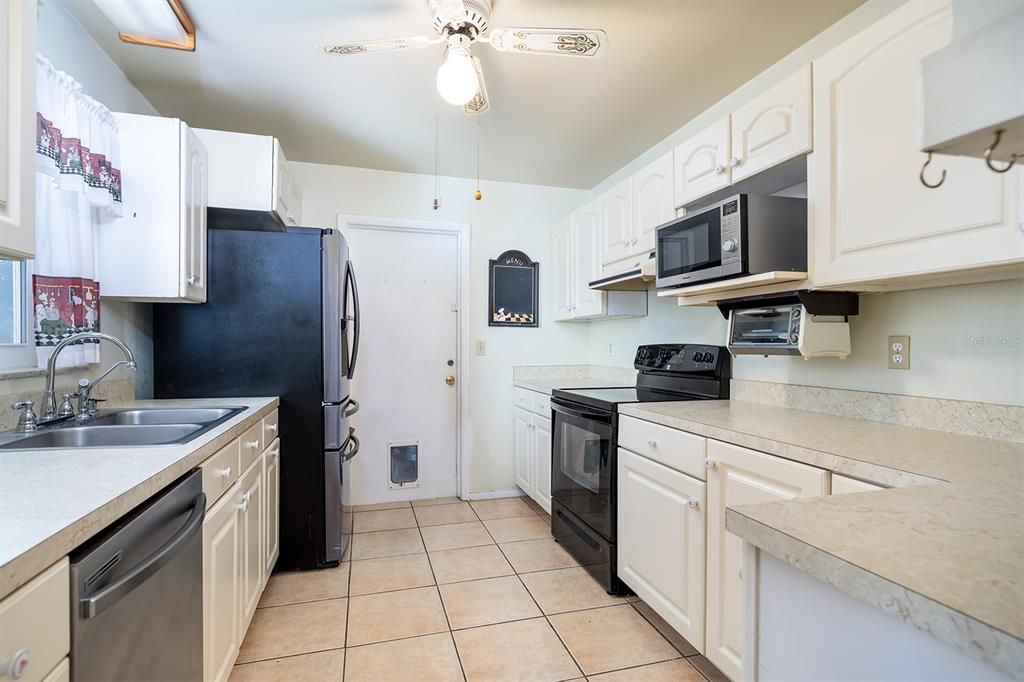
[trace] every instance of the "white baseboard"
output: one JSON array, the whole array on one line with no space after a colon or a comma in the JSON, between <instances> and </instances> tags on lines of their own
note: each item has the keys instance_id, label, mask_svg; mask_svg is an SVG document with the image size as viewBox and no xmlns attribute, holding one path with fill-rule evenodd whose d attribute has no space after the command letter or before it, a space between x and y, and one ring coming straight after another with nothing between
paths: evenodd
<instances>
[{"instance_id":1,"label":"white baseboard","mask_svg":"<svg viewBox=\"0 0 1024 682\"><path fill-rule=\"evenodd\" d=\"M480 500L493 499L508 498L524 496L524 492L517 488L510 490L501 490L474 492L470 493L466 499L473 500Z\"/></svg>"}]
</instances>

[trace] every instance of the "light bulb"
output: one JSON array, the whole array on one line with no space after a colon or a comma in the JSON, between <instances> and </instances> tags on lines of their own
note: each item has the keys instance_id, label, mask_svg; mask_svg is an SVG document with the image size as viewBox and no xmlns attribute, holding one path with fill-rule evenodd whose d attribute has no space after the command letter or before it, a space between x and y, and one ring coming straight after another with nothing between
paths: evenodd
<instances>
[{"instance_id":1,"label":"light bulb","mask_svg":"<svg viewBox=\"0 0 1024 682\"><path fill-rule=\"evenodd\" d=\"M438 70L436 80L437 89L444 100L453 105L462 106L469 102L477 93L479 89L479 82L474 63L468 50L459 46L449 48L444 62Z\"/></svg>"}]
</instances>

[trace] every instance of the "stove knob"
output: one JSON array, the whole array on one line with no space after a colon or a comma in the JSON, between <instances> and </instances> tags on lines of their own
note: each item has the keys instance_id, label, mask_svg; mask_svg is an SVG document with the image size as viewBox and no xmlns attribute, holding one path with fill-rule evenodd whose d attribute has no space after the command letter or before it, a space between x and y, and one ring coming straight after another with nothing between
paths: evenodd
<instances>
[{"instance_id":1,"label":"stove knob","mask_svg":"<svg viewBox=\"0 0 1024 682\"><path fill-rule=\"evenodd\" d=\"M797 343L799 339L799 337L797 333L791 333L789 339L791 343Z\"/></svg>"}]
</instances>

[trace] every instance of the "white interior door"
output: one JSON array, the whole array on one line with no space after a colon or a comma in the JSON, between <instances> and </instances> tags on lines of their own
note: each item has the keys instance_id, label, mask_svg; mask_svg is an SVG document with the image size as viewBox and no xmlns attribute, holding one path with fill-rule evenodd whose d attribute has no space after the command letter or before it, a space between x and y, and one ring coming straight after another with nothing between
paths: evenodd
<instances>
[{"instance_id":1,"label":"white interior door","mask_svg":"<svg viewBox=\"0 0 1024 682\"><path fill-rule=\"evenodd\" d=\"M358 270L362 332L359 363L350 391L360 404L360 411L351 419L361 441L360 453L350 461L348 470L353 505L401 500L453 496L457 493L458 386L467 377L460 377L458 352L460 248L457 234L353 224L346 231L353 263Z\"/></svg>"}]
</instances>

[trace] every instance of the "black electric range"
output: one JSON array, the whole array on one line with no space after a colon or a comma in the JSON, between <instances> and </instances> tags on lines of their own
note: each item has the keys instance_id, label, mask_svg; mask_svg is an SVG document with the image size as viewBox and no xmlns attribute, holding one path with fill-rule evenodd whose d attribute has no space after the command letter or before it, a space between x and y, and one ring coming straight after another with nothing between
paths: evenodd
<instances>
[{"instance_id":1,"label":"black electric range","mask_svg":"<svg viewBox=\"0 0 1024 682\"><path fill-rule=\"evenodd\" d=\"M625 590L616 573L616 490L618 407L623 404L728 398L731 373L731 357L725 347L694 344L659 344L639 346L633 365L638 371L636 386L587 389L555 389L552 394L552 535L611 593L619 593Z\"/></svg>"}]
</instances>

